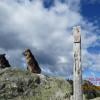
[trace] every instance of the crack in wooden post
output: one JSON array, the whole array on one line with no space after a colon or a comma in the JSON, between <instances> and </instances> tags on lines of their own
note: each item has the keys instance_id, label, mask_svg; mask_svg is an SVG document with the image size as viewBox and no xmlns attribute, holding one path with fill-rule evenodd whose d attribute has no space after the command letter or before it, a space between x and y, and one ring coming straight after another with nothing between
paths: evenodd
<instances>
[{"instance_id":1,"label":"crack in wooden post","mask_svg":"<svg viewBox=\"0 0 100 100\"><path fill-rule=\"evenodd\" d=\"M73 28L74 43L74 48L73 46L74 52L74 65L73 72L74 76L73 74L73 79L74 91L73 89L74 95L74 100L83 100L82 85L82 74L81 59L81 37L80 30L80 26L77 26Z\"/></svg>"}]
</instances>

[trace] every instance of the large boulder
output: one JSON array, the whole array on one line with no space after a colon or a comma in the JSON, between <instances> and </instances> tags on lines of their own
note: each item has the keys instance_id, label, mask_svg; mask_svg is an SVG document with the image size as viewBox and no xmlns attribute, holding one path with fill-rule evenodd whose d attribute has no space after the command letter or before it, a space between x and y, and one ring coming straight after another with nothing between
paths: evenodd
<instances>
[{"instance_id":1,"label":"large boulder","mask_svg":"<svg viewBox=\"0 0 100 100\"><path fill-rule=\"evenodd\" d=\"M72 85L67 81L61 78L54 77L50 77L45 75L39 74L30 73L29 71L23 71L18 69L12 68L7 68L0 70L0 100L69 100L70 96L72 92Z\"/></svg>"}]
</instances>

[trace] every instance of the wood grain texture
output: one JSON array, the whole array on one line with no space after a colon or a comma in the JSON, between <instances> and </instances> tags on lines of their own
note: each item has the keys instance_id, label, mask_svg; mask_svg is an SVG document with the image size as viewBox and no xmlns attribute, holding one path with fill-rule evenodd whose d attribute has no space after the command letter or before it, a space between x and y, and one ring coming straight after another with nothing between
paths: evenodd
<instances>
[{"instance_id":1,"label":"wood grain texture","mask_svg":"<svg viewBox=\"0 0 100 100\"><path fill-rule=\"evenodd\" d=\"M74 42L77 43L81 42L81 37L80 30L80 26L75 27L73 29L73 31L74 35L73 33L74 37Z\"/></svg>"},{"instance_id":2,"label":"wood grain texture","mask_svg":"<svg viewBox=\"0 0 100 100\"><path fill-rule=\"evenodd\" d=\"M73 70L74 76L73 74L74 78L73 76L74 82L74 100L83 100L82 89L82 85L81 87L82 83L82 75L81 60L81 40L80 27L78 26L73 28L74 42L74 47L73 45L74 53L74 66Z\"/></svg>"}]
</instances>

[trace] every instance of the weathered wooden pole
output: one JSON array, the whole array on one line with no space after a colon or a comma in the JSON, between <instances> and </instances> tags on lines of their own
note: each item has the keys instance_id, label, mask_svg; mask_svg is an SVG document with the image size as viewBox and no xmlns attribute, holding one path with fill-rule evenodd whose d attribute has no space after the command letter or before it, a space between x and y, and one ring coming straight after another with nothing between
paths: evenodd
<instances>
[{"instance_id":1,"label":"weathered wooden pole","mask_svg":"<svg viewBox=\"0 0 100 100\"><path fill-rule=\"evenodd\" d=\"M73 80L74 85L73 83L74 87L74 100L83 100L82 89L82 74L81 59L81 37L80 30L80 26L77 26L73 28L74 42L74 49L73 47L74 51L74 63L73 74L73 78L74 82Z\"/></svg>"}]
</instances>

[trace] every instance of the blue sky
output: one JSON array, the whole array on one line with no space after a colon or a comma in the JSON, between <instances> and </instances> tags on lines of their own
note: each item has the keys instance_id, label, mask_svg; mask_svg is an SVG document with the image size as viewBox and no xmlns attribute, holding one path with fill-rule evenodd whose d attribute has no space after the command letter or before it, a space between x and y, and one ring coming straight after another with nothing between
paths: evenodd
<instances>
[{"instance_id":1,"label":"blue sky","mask_svg":"<svg viewBox=\"0 0 100 100\"><path fill-rule=\"evenodd\" d=\"M96 0L93 2L86 2L83 0L81 4L81 13L84 17L85 19L91 22L93 22L94 25L98 26L99 30L100 28L100 22L99 24L100 20L100 2L97 2ZM89 52L95 54L100 54L100 45L94 45L96 46L91 46L87 49L88 51ZM87 68L84 73L86 75L89 77L91 77L91 73L94 73L92 71ZM94 72L96 77L100 77L100 72L96 72L98 73ZM100 31L96 34L99 36L100 36ZM96 41L100 44L100 40Z\"/></svg>"},{"instance_id":2,"label":"blue sky","mask_svg":"<svg viewBox=\"0 0 100 100\"><path fill-rule=\"evenodd\" d=\"M99 24L100 20L100 10L99 12L100 8L100 2L94 1L95 2L90 1L86 2L86 0L82 0L84 1L80 1L80 11L79 9L80 14L85 18L83 19L89 20L87 21L91 22L99 28L100 28L100 22ZM87 51L94 54L100 54L100 45L91 46L93 45L91 45L88 49L87 47ZM98 72L94 72L88 68L86 68L83 73L83 75L88 76L86 77L91 77L92 75L93 72L95 75L95 77L100 77L100 73ZM54 7L54 0L44 0L44 4L43 2L45 8L50 9L53 5ZM63 3L67 0L59 0ZM97 36L100 35L99 31L97 34ZM96 41L99 43L100 43L100 40Z\"/></svg>"},{"instance_id":3,"label":"blue sky","mask_svg":"<svg viewBox=\"0 0 100 100\"><path fill-rule=\"evenodd\" d=\"M38 61L40 66L42 69L42 73L45 74L56 76L65 77L72 77L73 61L73 36L72 31L73 27L79 25L81 26L82 42L82 59L83 77L87 77L92 75L96 77L100 76L99 71L100 73L100 60L99 62L100 56L100 22L99 24L100 18L99 10L100 6L100 2L96 0L89 0L87 3L87 0L34 0L0 0L0 49L0 53L4 53L8 54L6 56L9 60L12 66L14 66L26 69L26 64L25 59L22 55L23 50L26 48L30 48Z\"/></svg>"},{"instance_id":4,"label":"blue sky","mask_svg":"<svg viewBox=\"0 0 100 100\"><path fill-rule=\"evenodd\" d=\"M100 28L99 20L100 22L100 15L99 11L100 7L100 3L97 2L91 3L84 2L84 0L83 1L81 4L81 14L90 21L93 21L95 25L96 24L99 25Z\"/></svg>"},{"instance_id":5,"label":"blue sky","mask_svg":"<svg viewBox=\"0 0 100 100\"><path fill-rule=\"evenodd\" d=\"M94 25L98 26L99 29L100 27L100 22L99 24L100 20L100 10L99 12L100 6L100 2L94 1L96 2L87 2L89 3L85 2L83 1L85 0L83 0L81 4L81 13L84 17L86 19L91 22L93 22ZM96 53L99 54L100 52L100 45L97 45L93 47L92 46L88 48L88 51L92 53ZM100 35L98 31L97 34L98 35ZM100 43L100 40L98 40L98 43Z\"/></svg>"},{"instance_id":6,"label":"blue sky","mask_svg":"<svg viewBox=\"0 0 100 100\"><path fill-rule=\"evenodd\" d=\"M100 10L99 12L100 6L100 2L94 1L96 2L88 2L88 3L83 1L81 4L81 13L84 17L85 19L91 22L93 22L94 25L98 26L99 30L100 28L100 22L99 24L100 20ZM84 72L84 76L85 75L89 77L97 77L95 78L100 77L100 72L96 72L91 70L87 68ZM89 46L91 47L87 48L88 52L92 53L93 54L100 54L100 45L96 45L94 46ZM100 36L100 30L98 33L97 31L97 36ZM97 40L98 44L100 44L100 40ZM93 74L94 72L94 76ZM98 85L100 85L99 83Z\"/></svg>"}]
</instances>

